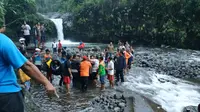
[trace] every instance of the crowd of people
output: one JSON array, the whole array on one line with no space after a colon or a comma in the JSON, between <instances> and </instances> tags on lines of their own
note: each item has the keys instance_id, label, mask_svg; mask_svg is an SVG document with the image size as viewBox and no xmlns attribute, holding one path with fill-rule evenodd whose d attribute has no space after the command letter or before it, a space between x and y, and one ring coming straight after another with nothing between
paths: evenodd
<instances>
[{"instance_id":1,"label":"crowd of people","mask_svg":"<svg viewBox=\"0 0 200 112\"><path fill-rule=\"evenodd\" d=\"M46 39L45 33L46 29L44 25L45 24L42 24L38 23L34 25L36 26L33 26L32 30L30 26L31 25L28 25L25 21L24 23L21 27L22 35L24 36L20 37L25 39L25 46L29 46L29 45L31 42L32 39L35 46L36 47L43 47ZM31 38L32 37L34 38Z\"/></svg>"},{"instance_id":2,"label":"crowd of people","mask_svg":"<svg viewBox=\"0 0 200 112\"><path fill-rule=\"evenodd\" d=\"M100 82L100 90L105 90L106 77L108 80L112 89L114 86L119 84L120 81L124 83L124 76L128 71L130 69L133 62L133 56L134 50L127 41L125 44L120 41L118 42L117 53L112 43L112 41L100 55L84 55L79 52L73 55L65 50L62 45L60 41L58 43L53 42L52 46L53 56L50 49L46 49L45 52L42 49L36 48L32 57L28 57L27 52L22 49L18 50L14 43L5 35L3 34L7 28L4 26L0 26L0 63L0 70L1 74L0 79L0 112L24 112L24 106L22 90L19 84L18 84L16 75L14 69L18 70L19 77L26 91L29 91L31 86L30 80L33 79L37 81L43 85L47 91L48 95L52 96L56 94L56 90L53 86L51 82L53 81L52 75L59 74L61 77L59 84L61 86L66 84L67 94L71 93L70 92L70 84L76 85L75 81L80 81L81 87L82 92L87 92L88 80L91 80L93 85L98 88L98 82ZM42 74L42 70L47 71L46 77ZM29 38L29 33L26 32L24 38ZM200 104L197 109L200 112ZM28 31L29 30L28 26L26 26ZM43 66L46 65L46 67Z\"/></svg>"},{"instance_id":3,"label":"crowd of people","mask_svg":"<svg viewBox=\"0 0 200 112\"><path fill-rule=\"evenodd\" d=\"M0 74L0 112L24 112L24 103L22 95L22 90L19 84L18 83L16 74L14 70L18 68L19 72L21 78L22 84L23 82L28 90L30 86L30 77L35 80L37 81L44 86L49 96L55 95L56 91L56 90L53 86L47 79L39 70L37 67L28 60L27 59L18 49L14 43L12 42L10 38L3 34L6 30L6 26L3 26L1 23L0 26ZM25 38L28 38L29 34L25 31L24 32ZM29 77L24 77L25 74L28 74ZM29 30L26 24L25 28L26 27L28 31Z\"/></svg>"},{"instance_id":4,"label":"crowd of people","mask_svg":"<svg viewBox=\"0 0 200 112\"><path fill-rule=\"evenodd\" d=\"M93 86L98 87L100 87L100 91L105 89L106 78L110 84L110 88L114 88L114 85L118 85L120 81L121 82L124 82L124 75L131 67L131 65L133 61L133 54L134 50L133 49L128 43L124 44L123 45L121 41L120 40L117 48L117 52L116 53L115 48L112 42L108 45L102 53L98 55L92 54L88 55L80 54L83 52L79 51L78 50L76 54L71 54L71 52L66 50L62 45L60 40L57 42L53 41L52 46L52 50L48 49L44 51L37 48L36 47L35 52L31 58L31 61L37 66L39 70L43 70L46 71L46 75L47 79L51 82L53 81L53 75L60 75L61 77L59 83L60 87L64 84L66 86L67 94L71 93L70 92L70 84L73 84L73 86L76 86L79 81L81 85L81 91L86 93L88 85L88 82L91 81ZM30 83L27 83L27 87L29 88ZM31 80L27 77L27 81ZM53 51L53 53L50 52Z\"/></svg>"}]
</instances>

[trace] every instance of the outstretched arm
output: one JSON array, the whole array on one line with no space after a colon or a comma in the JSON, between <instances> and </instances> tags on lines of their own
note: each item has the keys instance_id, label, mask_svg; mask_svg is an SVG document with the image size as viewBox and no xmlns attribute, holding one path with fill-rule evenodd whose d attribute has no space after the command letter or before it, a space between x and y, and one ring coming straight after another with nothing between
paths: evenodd
<instances>
[{"instance_id":1,"label":"outstretched arm","mask_svg":"<svg viewBox=\"0 0 200 112\"><path fill-rule=\"evenodd\" d=\"M55 92L55 88L53 86L48 80L39 70L35 65L28 61L20 68L24 71L24 72L32 78L34 79L45 86L46 89L48 94L54 94Z\"/></svg>"}]
</instances>

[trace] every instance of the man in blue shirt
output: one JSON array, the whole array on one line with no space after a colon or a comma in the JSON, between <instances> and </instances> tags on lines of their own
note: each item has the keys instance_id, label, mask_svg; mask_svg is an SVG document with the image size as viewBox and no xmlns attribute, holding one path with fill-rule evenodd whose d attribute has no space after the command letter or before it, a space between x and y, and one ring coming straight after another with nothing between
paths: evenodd
<instances>
[{"instance_id":1,"label":"man in blue shirt","mask_svg":"<svg viewBox=\"0 0 200 112\"><path fill-rule=\"evenodd\" d=\"M119 58L118 56L117 60L115 64L117 65L115 65L116 67L116 85L118 83L121 78L121 82L124 82L124 71L126 67L126 61L123 55L123 51L122 50L119 54Z\"/></svg>"},{"instance_id":2,"label":"man in blue shirt","mask_svg":"<svg viewBox=\"0 0 200 112\"><path fill-rule=\"evenodd\" d=\"M46 78L37 68L37 67L26 59L20 52L15 45L6 35L2 34L5 30L5 27L1 28L1 26L0 25L0 112L24 112L24 108L23 101L21 93L21 89L17 82L16 73L15 75L14 69L18 69L20 68L27 74L31 77L36 80L40 83L44 85L46 89L48 94L51 95L55 94L55 89L53 86Z\"/></svg>"}]
</instances>

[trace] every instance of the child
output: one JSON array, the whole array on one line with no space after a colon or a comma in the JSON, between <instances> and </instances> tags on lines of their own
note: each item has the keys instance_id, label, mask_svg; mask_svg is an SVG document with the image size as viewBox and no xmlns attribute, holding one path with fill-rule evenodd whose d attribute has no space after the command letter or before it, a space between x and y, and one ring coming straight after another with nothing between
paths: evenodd
<instances>
[{"instance_id":1,"label":"child","mask_svg":"<svg viewBox=\"0 0 200 112\"><path fill-rule=\"evenodd\" d=\"M100 64L99 62L98 74L100 77L101 86L101 90L104 90L105 88L105 84L104 86L105 82L105 78L106 74L105 65L103 58L104 57L100 57L100 62L99 60Z\"/></svg>"}]
</instances>

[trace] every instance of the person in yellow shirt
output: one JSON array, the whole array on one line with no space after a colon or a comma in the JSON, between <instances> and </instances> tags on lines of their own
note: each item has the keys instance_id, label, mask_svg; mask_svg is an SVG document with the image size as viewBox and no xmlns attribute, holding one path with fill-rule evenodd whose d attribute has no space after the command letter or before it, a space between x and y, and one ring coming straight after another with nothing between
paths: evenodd
<instances>
[{"instance_id":1,"label":"person in yellow shirt","mask_svg":"<svg viewBox=\"0 0 200 112\"><path fill-rule=\"evenodd\" d=\"M28 91L30 90L31 83L30 82L31 78L27 75L20 69L18 71L19 77L22 83L25 87L25 90Z\"/></svg>"}]
</instances>

